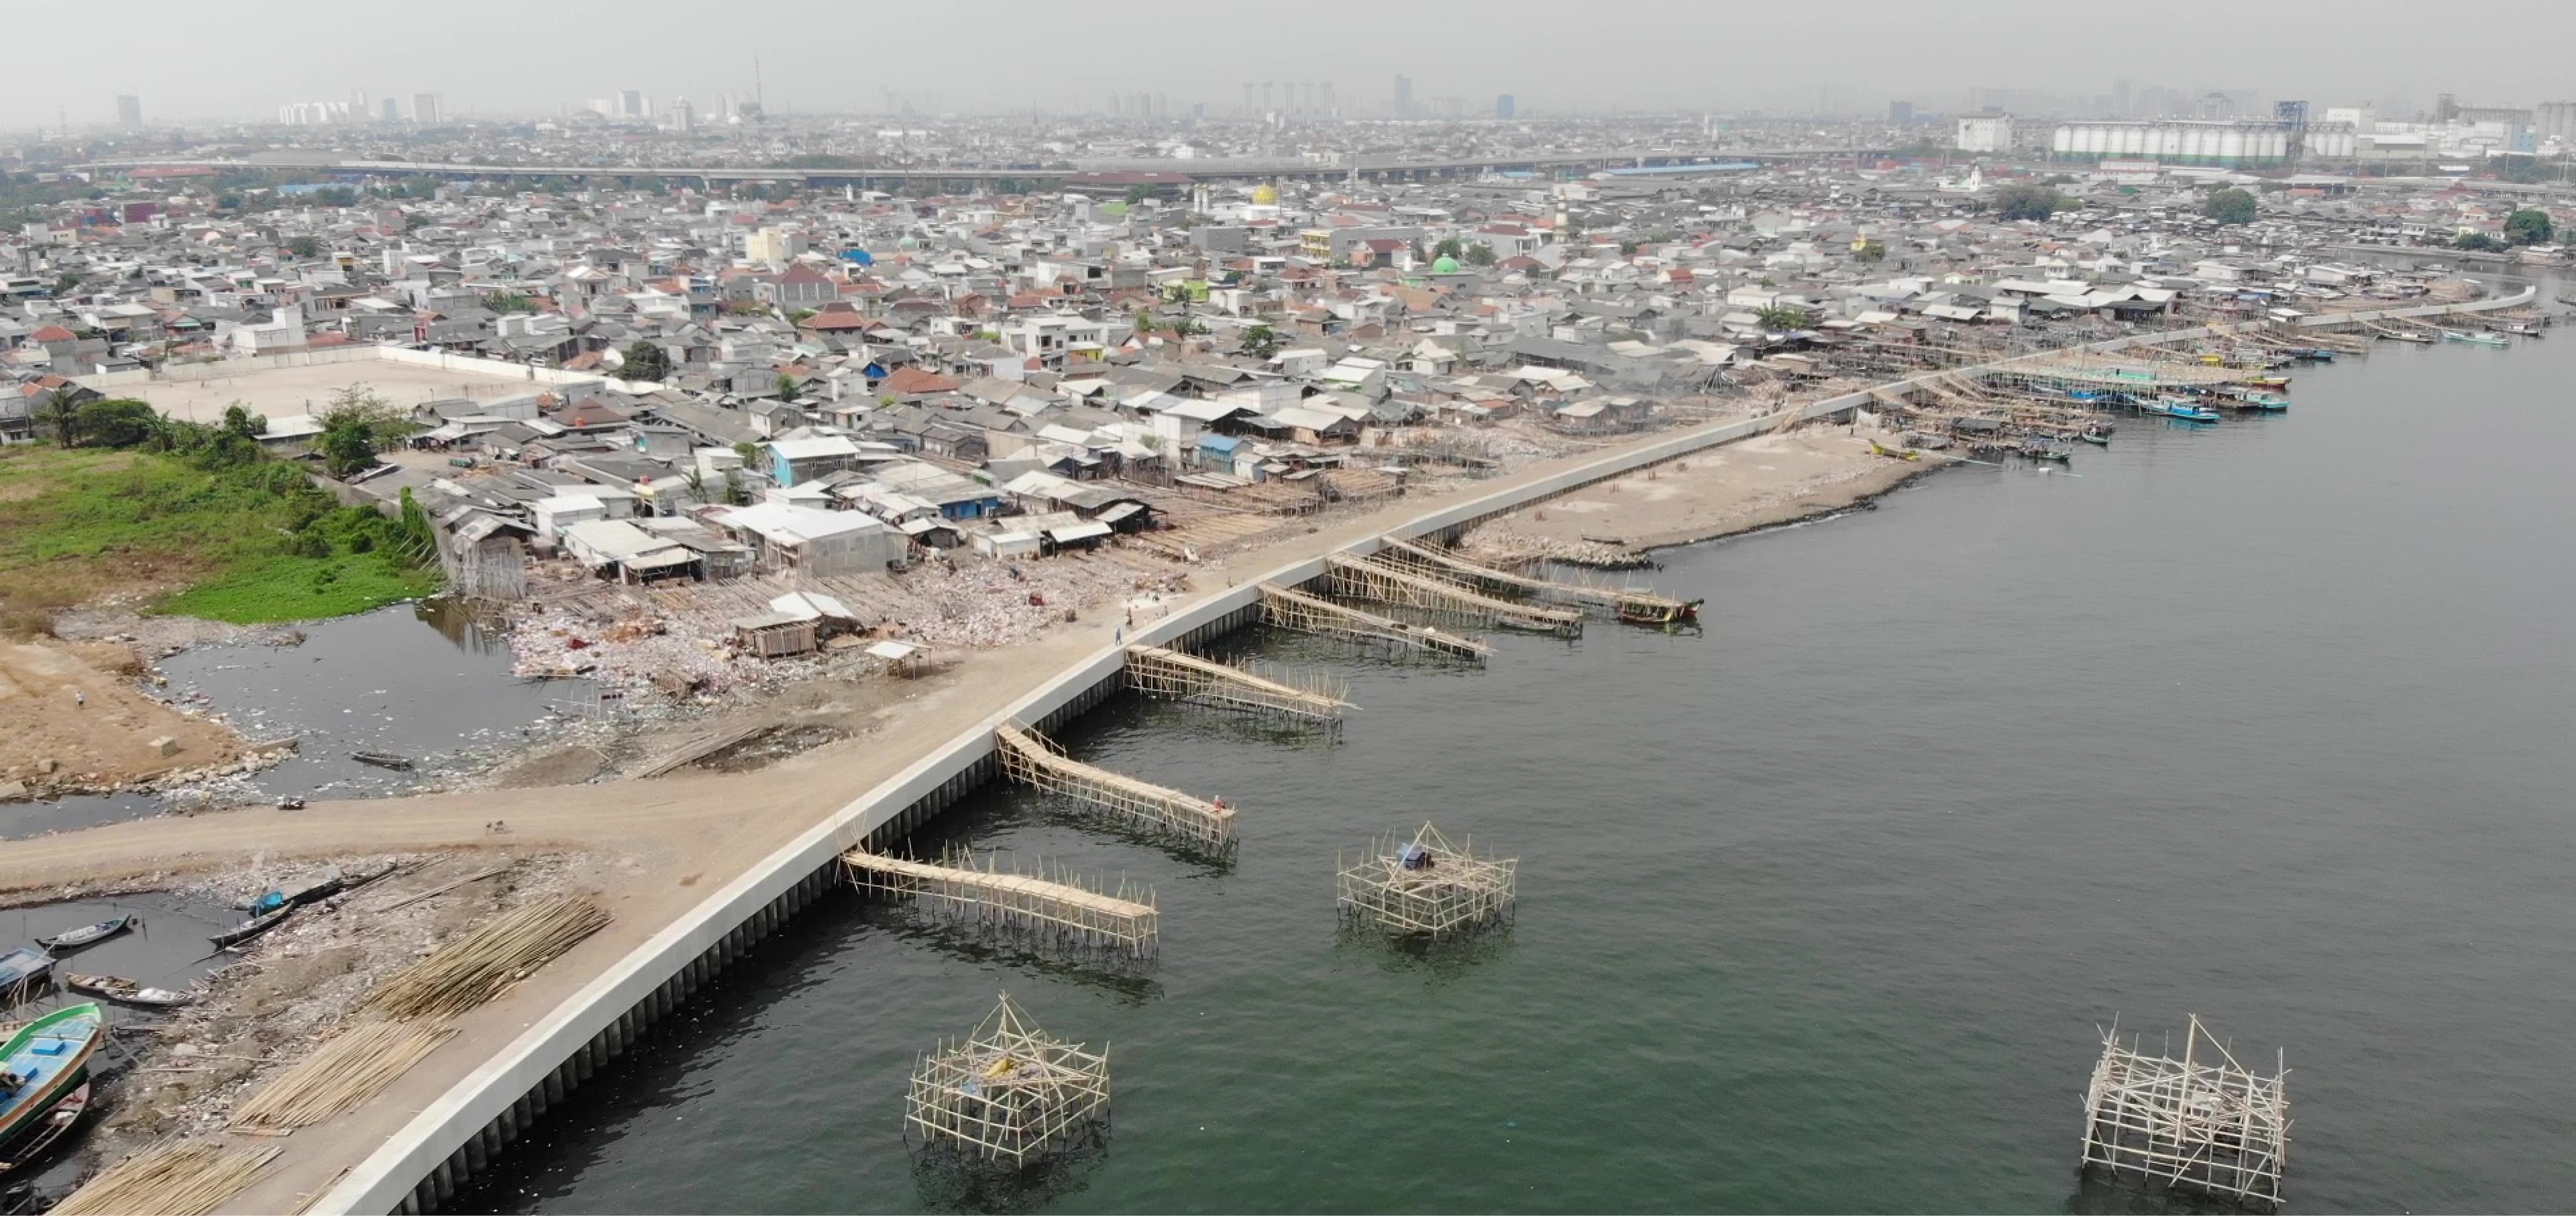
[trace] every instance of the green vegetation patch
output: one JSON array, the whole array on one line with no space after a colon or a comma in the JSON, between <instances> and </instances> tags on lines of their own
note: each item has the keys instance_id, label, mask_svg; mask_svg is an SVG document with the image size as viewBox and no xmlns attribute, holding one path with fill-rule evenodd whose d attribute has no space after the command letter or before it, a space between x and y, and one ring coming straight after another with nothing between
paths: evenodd
<instances>
[{"instance_id":1,"label":"green vegetation patch","mask_svg":"<svg viewBox=\"0 0 2576 1216\"><path fill-rule=\"evenodd\" d=\"M53 611L113 597L132 596L156 609L246 623L313 618L359 611L435 590L436 577L422 521L389 518L369 509L340 507L293 463L266 459L244 444L184 454L28 445L0 450L0 631L41 633Z\"/></svg>"}]
</instances>

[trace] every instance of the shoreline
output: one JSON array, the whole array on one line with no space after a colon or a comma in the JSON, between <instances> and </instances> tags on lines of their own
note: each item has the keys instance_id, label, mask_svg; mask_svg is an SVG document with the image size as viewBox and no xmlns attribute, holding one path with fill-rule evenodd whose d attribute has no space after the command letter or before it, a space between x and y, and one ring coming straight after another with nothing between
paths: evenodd
<instances>
[{"instance_id":1,"label":"shoreline","mask_svg":"<svg viewBox=\"0 0 2576 1216\"><path fill-rule=\"evenodd\" d=\"M127 824L51 838L0 862L0 890L50 881L73 869L132 871L139 860L198 850L210 865L255 843L272 858L391 848L395 836L427 849L473 844L482 822L503 814L526 845L622 855L614 924L466 1020L457 1040L365 1107L297 1135L288 1155L235 1200L254 1209L317 1199L317 1211L394 1205L447 1156L602 1025L743 922L796 867L846 829L864 829L950 776L942 765L967 757L1001 717L1064 705L1117 660L1112 621L1094 614L1013 646L968 655L955 678L874 736L827 744L761 771L763 815L741 813L742 776L678 775L647 786L628 782L320 805L312 813L230 812L179 822L145 821L185 839L150 839ZM1483 523L1496 500L1540 501L1759 437L1780 417L1680 428L1345 517L1201 568L1228 573L1226 589L1192 592L1149 636L1172 638L1251 603L1254 582L1320 568L1324 554L1371 547L1377 535ZM1698 543L1851 511L1941 466L1895 467L1844 494L1772 504L1713 534L1675 537L1669 544ZM1811 419L1860 407L1865 392L1795 406Z\"/></svg>"}]
</instances>

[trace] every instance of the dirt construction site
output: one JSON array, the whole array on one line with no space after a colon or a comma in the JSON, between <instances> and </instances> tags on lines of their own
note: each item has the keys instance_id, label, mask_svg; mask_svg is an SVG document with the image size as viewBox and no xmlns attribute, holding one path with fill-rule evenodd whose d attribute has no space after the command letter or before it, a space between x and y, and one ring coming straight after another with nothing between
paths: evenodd
<instances>
[{"instance_id":1,"label":"dirt construction site","mask_svg":"<svg viewBox=\"0 0 2576 1216\"><path fill-rule=\"evenodd\" d=\"M168 418L201 423L220 422L226 407L237 402L254 414L273 419L323 412L337 393L361 383L393 405L409 407L430 401L465 398L486 400L545 390L550 385L538 379L423 366L381 359L369 359L241 372L226 370L223 364L206 365L202 371L185 364L173 365L167 379L110 389L110 393L147 401Z\"/></svg>"}]
</instances>

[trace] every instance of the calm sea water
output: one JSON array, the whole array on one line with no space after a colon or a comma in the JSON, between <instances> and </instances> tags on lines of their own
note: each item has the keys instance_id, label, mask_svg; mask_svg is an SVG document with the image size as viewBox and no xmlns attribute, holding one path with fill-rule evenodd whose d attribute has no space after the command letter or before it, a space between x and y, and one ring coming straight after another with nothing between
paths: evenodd
<instances>
[{"instance_id":1,"label":"calm sea water","mask_svg":"<svg viewBox=\"0 0 2576 1216\"><path fill-rule=\"evenodd\" d=\"M2143 1201L2076 1179L2081 1097L2104 1024L2164 1035L2198 1012L2248 1057L2287 1052L2295 1123L2288 1188L2294 1210L2558 1210L2576 1196L2576 1056L2560 1044L2576 994L2576 939L2567 932L2576 647L2566 637L2576 502L2559 440L2576 370L2576 329L2514 349L2406 348L2300 374L2293 413L2187 433L2137 421L2063 475L1969 468L1941 474L1864 515L1671 553L1661 586L1710 598L1706 633L1679 637L1598 623L1577 643L1503 636L1486 671L1360 662L1291 637L1258 641L1273 660L1334 664L1364 708L1334 742L1261 732L1171 707L1112 705L1068 734L1084 757L1241 806L1241 859L1221 871L1071 824L1019 791L991 790L938 825L944 833L1154 883L1166 914L1162 964L1139 982L962 947L853 901L809 919L540 1129L464 1211L900 1211L962 1204L1070 1211L2120 1211ZM1112 1046L1117 1122L1106 1155L1017 1193L965 1196L912 1165L899 1134L905 1078L917 1052L972 1025L1005 990L1055 1032ZM1336 935L1334 853L1427 818L1522 859L1521 911L1507 940L1423 956Z\"/></svg>"}]
</instances>

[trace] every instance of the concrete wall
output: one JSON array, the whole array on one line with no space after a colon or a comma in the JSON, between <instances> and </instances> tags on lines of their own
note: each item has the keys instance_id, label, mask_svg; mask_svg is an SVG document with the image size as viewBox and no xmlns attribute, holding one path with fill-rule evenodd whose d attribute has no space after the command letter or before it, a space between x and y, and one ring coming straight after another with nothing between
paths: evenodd
<instances>
[{"instance_id":1,"label":"concrete wall","mask_svg":"<svg viewBox=\"0 0 2576 1216\"><path fill-rule=\"evenodd\" d=\"M235 375L274 369L371 362L391 362L552 385L599 382L600 375L443 352L415 350L403 347L367 345L338 347L201 363L174 364L160 372L141 369L74 378L85 386L104 392L115 387L147 384L162 380L198 378L210 373Z\"/></svg>"},{"instance_id":2,"label":"concrete wall","mask_svg":"<svg viewBox=\"0 0 2576 1216\"><path fill-rule=\"evenodd\" d=\"M1118 691L1124 651L1112 645L1097 652L1002 712L933 751L838 811L645 943L464 1078L320 1197L310 1210L337 1214L431 1210L478 1171L536 1117L700 987L719 969L841 880L834 867L838 854L861 841L898 839L997 774L992 730L1011 719L1048 731ZM1409 537L1448 532L1621 474L1767 432L1783 419L1774 416L1696 427L1418 515L1394 532ZM1133 630L1135 642L1186 649L1256 621L1259 583L1301 584L1323 576L1325 562L1315 558L1283 564L1179 614ZM1803 419L1825 418L1864 406L1881 393L1910 388L1906 380L1808 404L1797 411ZM2428 306L2326 320L2331 323L2510 307L2531 301L2537 288L2516 297L2459 306ZM2190 340L2213 331L2196 329L2113 340L2085 348L2104 351ZM1362 556L1382 547L1374 538L1347 547Z\"/></svg>"}]
</instances>

